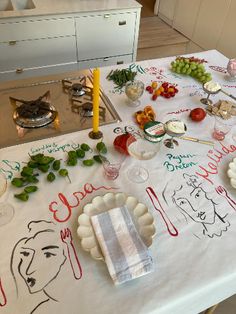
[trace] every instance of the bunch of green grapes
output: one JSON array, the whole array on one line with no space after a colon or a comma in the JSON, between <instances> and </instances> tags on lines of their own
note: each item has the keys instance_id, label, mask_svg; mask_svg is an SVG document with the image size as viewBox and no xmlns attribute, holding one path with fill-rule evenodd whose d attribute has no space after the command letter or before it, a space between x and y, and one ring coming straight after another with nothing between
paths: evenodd
<instances>
[{"instance_id":1,"label":"bunch of green grapes","mask_svg":"<svg viewBox=\"0 0 236 314\"><path fill-rule=\"evenodd\" d=\"M206 70L203 64L201 63L193 62L186 58L179 59L179 58L174 61L171 62L171 67L172 71L177 73L191 76L196 79L203 84L207 82L212 80L211 74L206 72Z\"/></svg>"}]
</instances>

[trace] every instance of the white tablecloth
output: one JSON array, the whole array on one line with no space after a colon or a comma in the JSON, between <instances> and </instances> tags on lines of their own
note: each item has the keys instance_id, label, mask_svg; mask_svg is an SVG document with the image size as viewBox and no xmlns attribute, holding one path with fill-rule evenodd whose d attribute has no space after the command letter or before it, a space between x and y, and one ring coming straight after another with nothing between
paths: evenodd
<instances>
[{"instance_id":1,"label":"white tablecloth","mask_svg":"<svg viewBox=\"0 0 236 314\"><path fill-rule=\"evenodd\" d=\"M10 179L15 176L19 176L19 167L23 167L28 155L41 152L65 160L67 151L71 149L75 143L88 143L94 148L97 142L88 138L88 130L7 148L0 150L0 168L8 177L8 188L0 201L11 203L16 211L11 223L0 227L0 312L9 314L48 313L65 313L76 314L99 313L103 314L120 313L195 314L212 305L236 293L236 200L235 191L230 185L226 173L229 162L236 156L236 143L232 139L232 131L223 142L216 142L215 147L180 140L178 148L171 150L163 146L155 158L149 161L141 161L142 165L149 169L150 176L147 182L140 184L131 183L126 174L128 168L136 162L129 156L122 167L121 174L115 182L104 179L102 166L98 165L89 168L81 165L69 168L71 183L65 178L59 178L53 183L48 183L44 175L40 175L39 189L25 204L14 198L15 188L10 185ZM135 197L141 202L146 204L154 217L157 232L150 249L155 263L155 269L153 273L119 286L114 286L103 261L94 261L89 254L82 249L76 232L78 224L77 219L85 204L89 203L96 195L102 195L108 192L124 192ZM166 58L136 63L133 67L138 70L138 78L147 84L153 80L170 82L178 84L179 93L173 98L167 99L160 97L154 103L146 91L142 97L140 108L127 107L125 94L116 92L112 83L106 80L107 74L115 67L101 68L102 87L123 119L121 123L102 127L105 142L109 150L116 135L113 131L115 127L136 126L132 117L134 112L148 104L152 105L157 114L157 120L164 122L172 118L182 119L187 125L188 130L186 135L211 140L214 121L213 117L207 116L205 120L199 123L192 122L189 117L190 110L196 107L204 107L199 100L204 94L200 84L192 78L173 74L169 69L169 64L175 57ZM211 71L213 79L219 82L226 91L236 95L236 84L225 80L225 70L228 60L216 50L193 54L209 62L204 65ZM155 192L165 213L160 212L157 200L155 209L147 192L147 188ZM211 97L215 102L219 99L230 99L221 93ZM215 189L219 186L223 186L227 194L218 194Z\"/></svg>"}]
</instances>

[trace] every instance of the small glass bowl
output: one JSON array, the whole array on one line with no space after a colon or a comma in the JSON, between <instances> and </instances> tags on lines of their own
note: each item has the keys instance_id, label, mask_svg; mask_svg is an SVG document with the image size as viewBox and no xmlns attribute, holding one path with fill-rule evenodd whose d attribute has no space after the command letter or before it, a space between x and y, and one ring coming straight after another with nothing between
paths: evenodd
<instances>
[{"instance_id":1,"label":"small glass bowl","mask_svg":"<svg viewBox=\"0 0 236 314\"><path fill-rule=\"evenodd\" d=\"M125 88L125 93L129 100L129 102L128 104L135 107L139 105L140 103L139 98L143 95L144 89L144 84L142 81L138 80L133 80L135 81L130 81L126 83Z\"/></svg>"}]
</instances>

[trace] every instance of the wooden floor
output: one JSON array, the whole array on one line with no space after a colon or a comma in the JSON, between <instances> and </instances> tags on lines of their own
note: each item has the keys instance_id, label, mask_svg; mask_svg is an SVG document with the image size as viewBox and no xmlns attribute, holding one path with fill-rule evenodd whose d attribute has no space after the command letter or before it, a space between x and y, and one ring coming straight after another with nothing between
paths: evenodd
<instances>
[{"instance_id":1,"label":"wooden floor","mask_svg":"<svg viewBox=\"0 0 236 314\"><path fill-rule=\"evenodd\" d=\"M186 53L186 48L189 40L181 34L172 28L158 17L156 15L151 17L145 17L141 18L138 44L137 59L138 61L143 60L171 56L176 55L180 55Z\"/></svg>"},{"instance_id":2,"label":"wooden floor","mask_svg":"<svg viewBox=\"0 0 236 314\"><path fill-rule=\"evenodd\" d=\"M154 16L154 10L155 0L135 0L143 6L141 12L141 18L144 17L149 17Z\"/></svg>"}]
</instances>

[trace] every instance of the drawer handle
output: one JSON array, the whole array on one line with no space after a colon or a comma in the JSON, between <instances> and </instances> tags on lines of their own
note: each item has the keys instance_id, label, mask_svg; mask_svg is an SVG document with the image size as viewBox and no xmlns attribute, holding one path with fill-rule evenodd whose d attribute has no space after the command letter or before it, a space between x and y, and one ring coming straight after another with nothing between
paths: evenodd
<instances>
[{"instance_id":1,"label":"drawer handle","mask_svg":"<svg viewBox=\"0 0 236 314\"><path fill-rule=\"evenodd\" d=\"M104 58L103 59L104 63L105 62L109 60L109 59L110 58L106 57Z\"/></svg>"},{"instance_id":2,"label":"drawer handle","mask_svg":"<svg viewBox=\"0 0 236 314\"><path fill-rule=\"evenodd\" d=\"M122 26L122 25L126 25L126 21L125 20L123 21L119 21L119 25Z\"/></svg>"},{"instance_id":3,"label":"drawer handle","mask_svg":"<svg viewBox=\"0 0 236 314\"><path fill-rule=\"evenodd\" d=\"M9 41L9 45L16 45L17 42L15 40L13 41Z\"/></svg>"},{"instance_id":4,"label":"drawer handle","mask_svg":"<svg viewBox=\"0 0 236 314\"><path fill-rule=\"evenodd\" d=\"M104 18L109 18L110 16L110 14L104 14Z\"/></svg>"},{"instance_id":5,"label":"drawer handle","mask_svg":"<svg viewBox=\"0 0 236 314\"><path fill-rule=\"evenodd\" d=\"M117 65L122 64L124 64L124 61L117 61Z\"/></svg>"},{"instance_id":6,"label":"drawer handle","mask_svg":"<svg viewBox=\"0 0 236 314\"><path fill-rule=\"evenodd\" d=\"M23 72L25 70L22 68L17 68L16 71L17 74L19 74Z\"/></svg>"}]
</instances>

